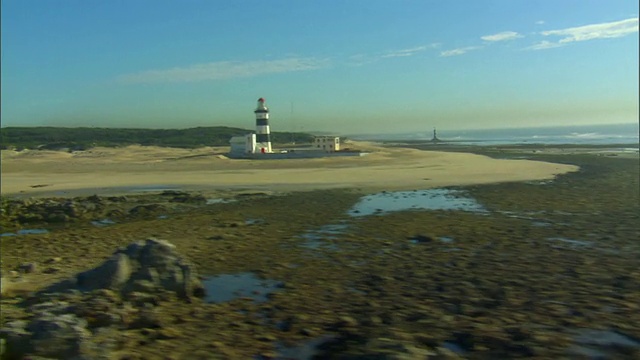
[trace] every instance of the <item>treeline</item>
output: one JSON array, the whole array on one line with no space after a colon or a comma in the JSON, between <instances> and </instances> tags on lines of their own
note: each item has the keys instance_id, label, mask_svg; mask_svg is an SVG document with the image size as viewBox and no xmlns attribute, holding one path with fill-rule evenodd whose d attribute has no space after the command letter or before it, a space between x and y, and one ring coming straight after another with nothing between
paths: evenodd
<instances>
[{"instance_id":1,"label":"treeline","mask_svg":"<svg viewBox=\"0 0 640 360\"><path fill-rule=\"evenodd\" d=\"M8 127L0 129L0 149L35 149L58 150L66 149L72 151L83 150L98 146L112 147L132 145L155 146L186 148L193 148L205 146L228 146L231 137L247 134L250 130L228 127L200 127L185 129L139 129L117 128L95 128L79 127L75 128L55 127ZM272 143L279 144L294 142L299 143L308 143L312 141L313 136L305 133L276 132L271 135Z\"/></svg>"}]
</instances>

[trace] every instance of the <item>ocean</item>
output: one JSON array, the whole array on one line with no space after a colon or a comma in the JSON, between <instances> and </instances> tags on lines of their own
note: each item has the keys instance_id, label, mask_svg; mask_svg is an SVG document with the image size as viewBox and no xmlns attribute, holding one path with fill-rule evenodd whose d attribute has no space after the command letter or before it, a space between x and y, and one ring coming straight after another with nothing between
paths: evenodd
<instances>
[{"instance_id":1,"label":"ocean","mask_svg":"<svg viewBox=\"0 0 640 360\"><path fill-rule=\"evenodd\" d=\"M624 144L634 145L638 149L639 137L639 124L630 124L594 125L551 127L488 129L478 130L457 130L437 129L437 137L444 142L474 145L530 144L574 144L591 145ZM389 141L430 141L433 136L433 129L427 129L423 131L407 133L385 134L352 135L347 137L354 140Z\"/></svg>"}]
</instances>

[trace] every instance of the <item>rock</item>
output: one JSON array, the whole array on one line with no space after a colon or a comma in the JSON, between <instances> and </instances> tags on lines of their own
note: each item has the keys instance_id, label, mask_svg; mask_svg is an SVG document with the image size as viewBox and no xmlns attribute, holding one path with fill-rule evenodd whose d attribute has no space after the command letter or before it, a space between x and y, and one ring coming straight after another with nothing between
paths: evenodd
<instances>
[{"instance_id":1,"label":"rock","mask_svg":"<svg viewBox=\"0 0 640 360\"><path fill-rule=\"evenodd\" d=\"M45 200L31 199L20 202L12 202L10 209L10 214L6 214L19 223L35 223L40 222L61 223L79 219L91 214L98 215L104 208L104 204L101 199L97 200L94 198L90 197L85 199L81 198L77 198L72 200L64 199L47 199Z\"/></svg>"},{"instance_id":2,"label":"rock","mask_svg":"<svg viewBox=\"0 0 640 360\"><path fill-rule=\"evenodd\" d=\"M65 301L58 301L54 300L35 304L29 307L29 311L37 316L62 315L72 312L72 310L69 303Z\"/></svg>"},{"instance_id":3,"label":"rock","mask_svg":"<svg viewBox=\"0 0 640 360\"><path fill-rule=\"evenodd\" d=\"M49 267L43 271L43 273L48 274L52 274L56 273L60 271L60 269L55 267Z\"/></svg>"},{"instance_id":4,"label":"rock","mask_svg":"<svg viewBox=\"0 0 640 360\"><path fill-rule=\"evenodd\" d=\"M119 326L124 324L124 319L129 317L130 309L118 307L118 300L117 296L110 297L109 294L103 295L95 292L91 294L93 297L89 299L85 298L83 302L77 304L71 307L71 312L87 320L89 328L93 329L114 326Z\"/></svg>"},{"instance_id":5,"label":"rock","mask_svg":"<svg viewBox=\"0 0 640 360\"><path fill-rule=\"evenodd\" d=\"M135 280L127 289L128 292L134 292L153 293L158 291L160 287L156 284L159 284L159 277L156 275L155 277L149 280Z\"/></svg>"},{"instance_id":6,"label":"rock","mask_svg":"<svg viewBox=\"0 0 640 360\"><path fill-rule=\"evenodd\" d=\"M129 214L132 215L150 215L155 214L159 212L166 212L166 207L162 205L158 204L146 204L142 205L139 205L129 210Z\"/></svg>"},{"instance_id":7,"label":"rock","mask_svg":"<svg viewBox=\"0 0 640 360\"><path fill-rule=\"evenodd\" d=\"M340 328L350 328L357 327L359 322L355 319L349 316L341 316L338 322L337 323L337 327Z\"/></svg>"},{"instance_id":8,"label":"rock","mask_svg":"<svg viewBox=\"0 0 640 360\"><path fill-rule=\"evenodd\" d=\"M418 234L411 237L409 239L417 243L429 243L434 241L434 237L427 235Z\"/></svg>"},{"instance_id":9,"label":"rock","mask_svg":"<svg viewBox=\"0 0 640 360\"><path fill-rule=\"evenodd\" d=\"M38 214L28 213L25 213L18 215L17 219L18 223L24 224L41 222L44 220L42 216Z\"/></svg>"},{"instance_id":10,"label":"rock","mask_svg":"<svg viewBox=\"0 0 640 360\"><path fill-rule=\"evenodd\" d=\"M58 263L62 261L62 257L53 257L51 258L50 258L44 263L49 264Z\"/></svg>"},{"instance_id":11,"label":"rock","mask_svg":"<svg viewBox=\"0 0 640 360\"><path fill-rule=\"evenodd\" d=\"M4 339L3 359L6 358L10 359L13 358L19 359L30 350L30 345L29 343L31 334L26 329L28 322L21 320L6 323L5 325L0 331L0 338Z\"/></svg>"},{"instance_id":12,"label":"rock","mask_svg":"<svg viewBox=\"0 0 640 360\"><path fill-rule=\"evenodd\" d=\"M134 306L141 307L147 304L154 306L159 305L159 299L156 295L148 293L142 292L134 291L127 294L127 298Z\"/></svg>"},{"instance_id":13,"label":"rock","mask_svg":"<svg viewBox=\"0 0 640 360\"><path fill-rule=\"evenodd\" d=\"M4 295L7 291L8 292L9 287L8 286L8 282L4 277L0 277L0 296Z\"/></svg>"},{"instance_id":14,"label":"rock","mask_svg":"<svg viewBox=\"0 0 640 360\"><path fill-rule=\"evenodd\" d=\"M61 212L56 212L48 215L44 218L44 220L50 223L64 223L70 221L70 217L67 215Z\"/></svg>"},{"instance_id":15,"label":"rock","mask_svg":"<svg viewBox=\"0 0 640 360\"><path fill-rule=\"evenodd\" d=\"M205 295L203 287L194 265L190 264L177 253L174 245L166 241L154 239L149 239L144 242L133 243L126 247L120 249L106 262L94 269L78 274L78 285L86 289L111 289L120 291L124 293L139 292L152 293L161 292L166 290L174 292L179 296L185 298L192 296L201 297Z\"/></svg>"},{"instance_id":16,"label":"rock","mask_svg":"<svg viewBox=\"0 0 640 360\"><path fill-rule=\"evenodd\" d=\"M86 321L72 314L57 315L47 312L39 313L29 324L25 321L13 321L0 330L0 335L6 342L6 358L22 358L28 354L33 356L28 358L44 357L58 359L70 359L84 354L90 345L89 341L91 334L86 327Z\"/></svg>"},{"instance_id":17,"label":"rock","mask_svg":"<svg viewBox=\"0 0 640 360\"><path fill-rule=\"evenodd\" d=\"M26 273L34 273L37 269L37 264L35 263L23 263L19 266L18 270L19 272Z\"/></svg>"},{"instance_id":18,"label":"rock","mask_svg":"<svg viewBox=\"0 0 640 360\"><path fill-rule=\"evenodd\" d=\"M383 325L383 319L378 316L371 316L368 321L369 325L375 326L379 326Z\"/></svg>"},{"instance_id":19,"label":"rock","mask_svg":"<svg viewBox=\"0 0 640 360\"><path fill-rule=\"evenodd\" d=\"M112 202L124 202L128 201L128 198L125 196L109 196L111 197L107 197L107 201L108 200Z\"/></svg>"},{"instance_id":20,"label":"rock","mask_svg":"<svg viewBox=\"0 0 640 360\"><path fill-rule=\"evenodd\" d=\"M155 329L164 327L158 315L155 310L149 309L143 309L138 315L138 316L129 326L130 329L144 329L142 328Z\"/></svg>"},{"instance_id":21,"label":"rock","mask_svg":"<svg viewBox=\"0 0 640 360\"><path fill-rule=\"evenodd\" d=\"M261 341L268 342L272 342L277 341L277 339L274 335L270 334L261 334L256 336L256 340Z\"/></svg>"},{"instance_id":22,"label":"rock","mask_svg":"<svg viewBox=\"0 0 640 360\"><path fill-rule=\"evenodd\" d=\"M124 254L116 253L108 260L97 268L78 274L77 279L77 285L86 290L99 289L116 289L122 286L128 281L132 271L130 262L128 257Z\"/></svg>"},{"instance_id":23,"label":"rock","mask_svg":"<svg viewBox=\"0 0 640 360\"><path fill-rule=\"evenodd\" d=\"M107 261L95 268L78 274L76 281L64 281L42 291L36 296L29 298L23 303L31 315L30 320L9 322L0 331L0 337L5 342L3 358L23 358L27 355L31 358L95 359L108 358L107 354L122 345L117 331L124 328L143 329L161 329L153 332L156 339L174 339L182 336L176 329L165 329L155 306L161 301L168 300L176 297L204 296L204 289L195 268L178 254L171 243L149 238L146 242L138 242L116 251ZM6 279L2 278L2 291L6 291ZM133 308L130 304L135 304L139 309Z\"/></svg>"},{"instance_id":24,"label":"rock","mask_svg":"<svg viewBox=\"0 0 640 360\"><path fill-rule=\"evenodd\" d=\"M160 196L188 196L189 194L188 192L177 190L165 190L160 193Z\"/></svg>"},{"instance_id":25,"label":"rock","mask_svg":"<svg viewBox=\"0 0 640 360\"><path fill-rule=\"evenodd\" d=\"M107 216L110 218L119 218L124 216L125 214L122 210L116 209L115 209L108 212L107 211Z\"/></svg>"},{"instance_id":26,"label":"rock","mask_svg":"<svg viewBox=\"0 0 640 360\"><path fill-rule=\"evenodd\" d=\"M81 354L84 347L88 346L87 341L92 335L87 328L87 322L71 314L66 314L62 315L46 315L33 321L26 327L32 334L30 342L32 347L32 352L38 355L43 356L57 358L71 358Z\"/></svg>"},{"instance_id":27,"label":"rock","mask_svg":"<svg viewBox=\"0 0 640 360\"><path fill-rule=\"evenodd\" d=\"M86 198L86 200L95 204L103 204L104 202L103 198L95 194Z\"/></svg>"},{"instance_id":28,"label":"rock","mask_svg":"<svg viewBox=\"0 0 640 360\"><path fill-rule=\"evenodd\" d=\"M309 337L313 337L317 335L317 334L314 330L307 328L302 328L299 333L302 335Z\"/></svg>"},{"instance_id":29,"label":"rock","mask_svg":"<svg viewBox=\"0 0 640 360\"><path fill-rule=\"evenodd\" d=\"M173 197L170 201L171 202L188 203L195 204L206 204L207 200L207 198L202 195L194 195L186 193Z\"/></svg>"},{"instance_id":30,"label":"rock","mask_svg":"<svg viewBox=\"0 0 640 360\"><path fill-rule=\"evenodd\" d=\"M160 329L157 333L157 339L162 340L170 339L174 339L182 337L182 334L177 330L173 328L163 328L165 329Z\"/></svg>"}]
</instances>

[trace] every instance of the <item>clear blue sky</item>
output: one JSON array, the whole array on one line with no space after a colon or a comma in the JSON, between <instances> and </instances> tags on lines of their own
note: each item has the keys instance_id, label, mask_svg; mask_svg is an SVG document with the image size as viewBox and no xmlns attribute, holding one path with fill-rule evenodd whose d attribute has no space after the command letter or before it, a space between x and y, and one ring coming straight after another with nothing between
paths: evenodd
<instances>
[{"instance_id":1,"label":"clear blue sky","mask_svg":"<svg viewBox=\"0 0 640 360\"><path fill-rule=\"evenodd\" d=\"M1 106L2 126L80 126L178 128L221 125L251 128L254 124L254 108L257 97L265 97L271 110L272 130L317 130L344 133L398 132L431 129L463 129L638 122L638 1L625 0L438 0L315 0L227 1L197 0L2 0L2 91Z\"/></svg>"}]
</instances>

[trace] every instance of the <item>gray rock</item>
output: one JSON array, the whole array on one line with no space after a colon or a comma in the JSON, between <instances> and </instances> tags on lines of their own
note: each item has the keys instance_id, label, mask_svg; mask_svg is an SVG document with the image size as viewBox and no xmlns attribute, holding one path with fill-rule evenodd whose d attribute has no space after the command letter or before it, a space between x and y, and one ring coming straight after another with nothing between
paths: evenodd
<instances>
[{"instance_id":1,"label":"gray rock","mask_svg":"<svg viewBox=\"0 0 640 360\"><path fill-rule=\"evenodd\" d=\"M155 329L162 328L163 324L155 310L146 308L139 312L137 319L130 324L129 329L137 329L148 328Z\"/></svg>"},{"instance_id":2,"label":"gray rock","mask_svg":"<svg viewBox=\"0 0 640 360\"><path fill-rule=\"evenodd\" d=\"M158 204L143 204L145 205L140 205L136 206L129 210L129 214L131 215L138 216L142 216L154 214L160 212L164 212L167 210L165 206Z\"/></svg>"},{"instance_id":3,"label":"gray rock","mask_svg":"<svg viewBox=\"0 0 640 360\"><path fill-rule=\"evenodd\" d=\"M104 263L96 268L82 273L77 276L77 285L85 290L102 289L111 289L127 294L133 292L148 292L152 293L166 290L174 292L179 296L185 298L192 296L204 296L204 290L194 265L190 264L177 253L174 245L164 240L149 239L144 242L136 242L116 251L112 257Z\"/></svg>"},{"instance_id":4,"label":"gray rock","mask_svg":"<svg viewBox=\"0 0 640 360\"><path fill-rule=\"evenodd\" d=\"M143 307L149 305L155 306L158 305L159 297L153 294L142 292L135 291L128 293L128 299L131 303L137 307Z\"/></svg>"},{"instance_id":5,"label":"gray rock","mask_svg":"<svg viewBox=\"0 0 640 360\"><path fill-rule=\"evenodd\" d=\"M91 333L87 328L87 321L72 314L54 315L47 314L37 318L30 323L26 329L32 333L30 341L31 347L31 353L41 356L66 359L78 356L85 352L90 344Z\"/></svg>"},{"instance_id":6,"label":"gray rock","mask_svg":"<svg viewBox=\"0 0 640 360\"><path fill-rule=\"evenodd\" d=\"M23 355L29 352L30 348L30 340L31 334L26 329L28 322L21 320L6 323L5 326L0 331L0 337L5 341L3 358L22 358Z\"/></svg>"},{"instance_id":7,"label":"gray rock","mask_svg":"<svg viewBox=\"0 0 640 360\"><path fill-rule=\"evenodd\" d=\"M28 358L41 358L70 359L83 355L90 344L91 333L86 327L86 321L71 314L53 314L49 312L40 312L30 322L24 321L15 321L5 324L4 328L0 329L0 336L5 342L3 358L23 358L26 354L33 355ZM44 308L53 306L49 303Z\"/></svg>"},{"instance_id":8,"label":"gray rock","mask_svg":"<svg viewBox=\"0 0 640 360\"><path fill-rule=\"evenodd\" d=\"M0 277L0 296L5 294L5 292L7 292L9 288L7 284L8 284L8 282L4 277Z\"/></svg>"},{"instance_id":9,"label":"gray rock","mask_svg":"<svg viewBox=\"0 0 640 360\"><path fill-rule=\"evenodd\" d=\"M101 289L116 289L122 286L128 281L132 271L129 259L125 254L115 253L111 258L101 265L91 270L81 273L77 277L77 282L78 286L86 290Z\"/></svg>"},{"instance_id":10,"label":"gray rock","mask_svg":"<svg viewBox=\"0 0 640 360\"><path fill-rule=\"evenodd\" d=\"M18 270L23 273L32 273L36 272L37 268L37 264L32 262L33 263L23 263L19 266Z\"/></svg>"},{"instance_id":11,"label":"gray rock","mask_svg":"<svg viewBox=\"0 0 640 360\"><path fill-rule=\"evenodd\" d=\"M32 305L29 309L29 311L37 316L61 315L69 313L71 310L71 306L68 302L64 301L50 301Z\"/></svg>"},{"instance_id":12,"label":"gray rock","mask_svg":"<svg viewBox=\"0 0 640 360\"><path fill-rule=\"evenodd\" d=\"M52 264L61 262L63 260L62 257L51 257L53 258L49 258L46 262L46 264Z\"/></svg>"}]
</instances>

